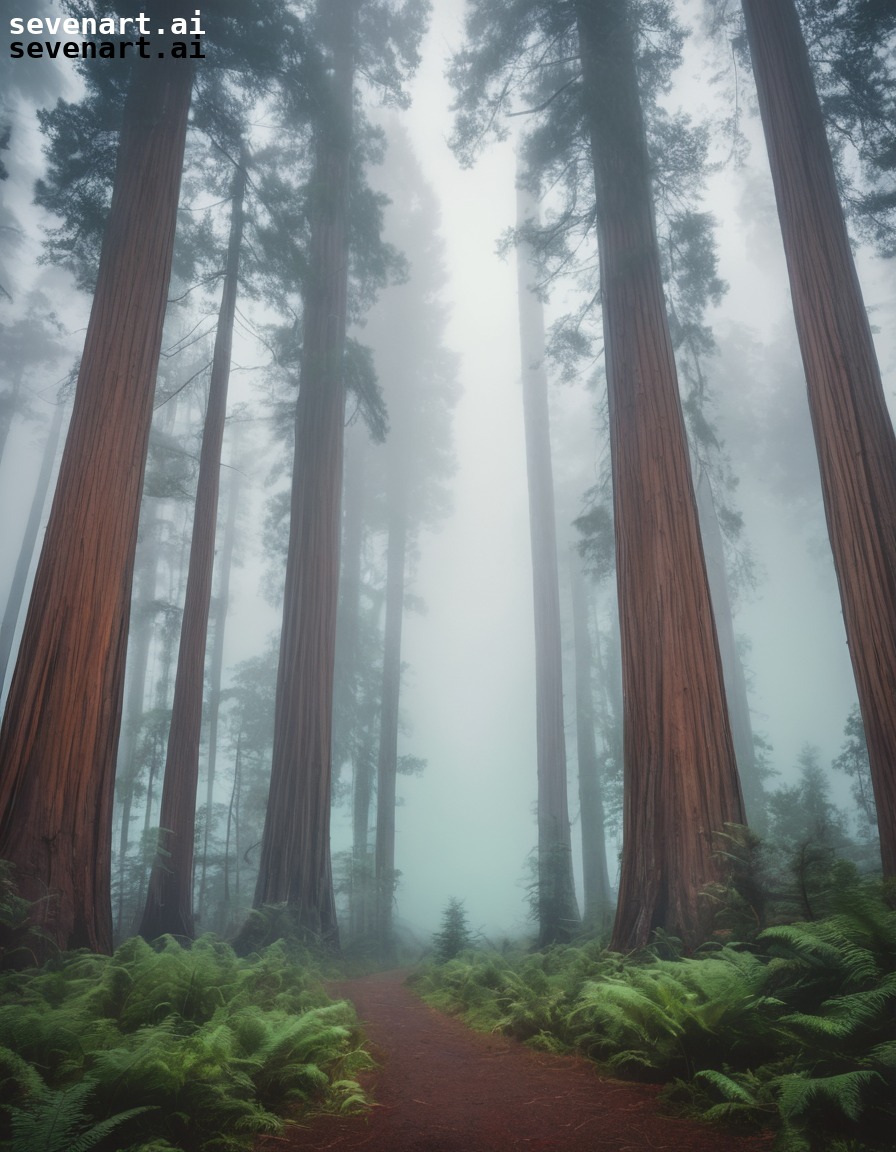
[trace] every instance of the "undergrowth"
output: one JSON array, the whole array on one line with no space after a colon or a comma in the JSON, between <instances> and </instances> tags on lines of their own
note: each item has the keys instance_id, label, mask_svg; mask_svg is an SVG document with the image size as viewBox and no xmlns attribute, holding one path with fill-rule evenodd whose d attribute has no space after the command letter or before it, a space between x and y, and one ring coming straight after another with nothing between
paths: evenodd
<instances>
[{"instance_id":1,"label":"undergrowth","mask_svg":"<svg viewBox=\"0 0 896 1152\"><path fill-rule=\"evenodd\" d=\"M667 959L675 944L667 938L632 958L610 953L593 942L513 957L471 950L446 963L429 965L411 977L417 991L435 1007L462 1016L473 1028L501 1031L542 1049L584 1052L616 1075L667 1083L666 1099L675 1106L710 1121L749 1129L776 1128L775 1152L892 1152L896 1118L896 916L878 885L856 882L835 901L835 910L823 920L776 925L749 942L708 945L695 957Z\"/></svg>"},{"instance_id":2,"label":"undergrowth","mask_svg":"<svg viewBox=\"0 0 896 1152\"><path fill-rule=\"evenodd\" d=\"M353 1010L346 1002L329 1002L308 958L278 942L243 960L221 939L205 935L186 950L170 937L152 947L139 938L129 939L110 957L70 952L42 969L8 973L0 978L0 1142L12 1152L235 1152L251 1148L257 1133L280 1133L287 1122L313 1110L352 1110L366 1103L355 1076L372 1062L362 1049Z\"/></svg>"}]
</instances>

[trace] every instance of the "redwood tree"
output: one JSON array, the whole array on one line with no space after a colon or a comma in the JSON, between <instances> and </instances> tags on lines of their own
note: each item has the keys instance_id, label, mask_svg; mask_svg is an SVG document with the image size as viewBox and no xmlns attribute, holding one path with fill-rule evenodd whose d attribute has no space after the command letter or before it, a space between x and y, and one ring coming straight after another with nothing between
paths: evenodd
<instances>
[{"instance_id":1,"label":"redwood tree","mask_svg":"<svg viewBox=\"0 0 896 1152\"><path fill-rule=\"evenodd\" d=\"M609 395L625 709L625 841L621 891L613 944L623 950L642 945L659 925L695 944L705 929L699 889L719 877L720 862L713 853L712 832L744 819L696 514L676 373L663 293L639 80L656 123L657 96L677 56L680 28L656 26L639 62L636 58L634 18L644 7L619 0L502 0L476 0L467 22L469 41L452 68L459 92L456 146L465 159L500 121L499 112L518 99L536 126L527 131L528 157L549 156L539 169L556 178L576 227L596 226L600 265L600 294ZM587 159L596 196L591 202L582 174ZM668 166L672 187L680 180L672 156Z\"/></svg>"},{"instance_id":2,"label":"redwood tree","mask_svg":"<svg viewBox=\"0 0 896 1152\"><path fill-rule=\"evenodd\" d=\"M167 56L152 62L135 61L125 107L114 187L68 437L0 736L0 856L14 861L26 896L51 898L38 906L46 933L57 946L109 951L112 943L110 875L112 801L137 521L170 271L191 84L190 64ZM167 0L155 5L152 17L169 24L177 5Z\"/></svg>"},{"instance_id":3,"label":"redwood tree","mask_svg":"<svg viewBox=\"0 0 896 1152\"><path fill-rule=\"evenodd\" d=\"M553 479L549 423L543 306L532 290L534 274L524 242L518 249L518 301L520 328L521 364L532 566L535 640L535 699L538 796L538 892L539 944L543 946L570 939L580 925L572 869L571 839L568 809L566 747L564 724L559 590ZM537 205L521 185L517 190L518 226L537 216Z\"/></svg>"},{"instance_id":4,"label":"redwood tree","mask_svg":"<svg viewBox=\"0 0 896 1152\"><path fill-rule=\"evenodd\" d=\"M697 517L675 365L664 299L651 193L650 168L640 103L631 13L625 0L578 1L576 7L581 56L585 120L590 134L596 198L605 357L608 385L624 703L625 784L622 864L619 899L611 946L623 952L647 943L653 928L661 925L693 946L706 929L699 889L720 875L711 835L729 822L745 822Z\"/></svg>"},{"instance_id":5,"label":"redwood tree","mask_svg":"<svg viewBox=\"0 0 896 1152\"><path fill-rule=\"evenodd\" d=\"M243 228L243 201L246 184L247 150L241 149L231 189L231 222L202 441L187 581L161 803L158 852L152 869L139 933L150 940L166 933L189 938L194 936L193 891L193 864L197 789L203 706L205 659L214 564L221 463Z\"/></svg>"},{"instance_id":6,"label":"redwood tree","mask_svg":"<svg viewBox=\"0 0 896 1152\"><path fill-rule=\"evenodd\" d=\"M338 587L345 386L343 369L347 310L348 260L348 207L358 0L332 0L319 5L324 41L331 63L323 108L316 125L310 245L304 293L303 337L290 514L290 529L277 689L271 784L254 905L287 902L298 925L329 943L339 943L329 844L333 678Z\"/></svg>"},{"instance_id":7,"label":"redwood tree","mask_svg":"<svg viewBox=\"0 0 896 1152\"><path fill-rule=\"evenodd\" d=\"M887 409L873 339L849 243L822 114L794 0L742 0L781 227L819 463L826 518L842 602L844 621L866 735L878 818L884 875L896 875L896 528L896 438Z\"/></svg>"}]
</instances>

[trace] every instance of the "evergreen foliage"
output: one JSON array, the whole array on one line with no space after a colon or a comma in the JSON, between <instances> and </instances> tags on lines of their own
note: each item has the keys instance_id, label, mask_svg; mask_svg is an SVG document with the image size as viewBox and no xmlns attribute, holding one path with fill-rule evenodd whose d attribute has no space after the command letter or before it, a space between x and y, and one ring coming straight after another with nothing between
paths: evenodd
<instances>
[{"instance_id":1,"label":"evergreen foliage","mask_svg":"<svg viewBox=\"0 0 896 1152\"><path fill-rule=\"evenodd\" d=\"M225 942L208 934L186 951L173 938L163 938L155 949L139 938L128 939L111 957L72 952L43 969L5 975L0 986L0 1030L8 1047L0 1049L0 1094L4 1101L0 1132L14 1150L99 1149L187 1149L219 1152L251 1148L255 1134L283 1132L286 1121L313 1109L350 1110L365 1103L354 1074L371 1063L361 1048L353 1012L347 1003L327 1001L308 955L279 942L242 961Z\"/></svg>"},{"instance_id":2,"label":"evergreen foliage","mask_svg":"<svg viewBox=\"0 0 896 1152\"><path fill-rule=\"evenodd\" d=\"M463 902L452 896L443 912L441 930L433 936L433 943L438 960L444 962L453 959L473 944L473 937L468 927L466 911L463 906Z\"/></svg>"},{"instance_id":3,"label":"evergreen foliage","mask_svg":"<svg viewBox=\"0 0 896 1152\"><path fill-rule=\"evenodd\" d=\"M774 925L758 935L753 945L708 943L696 957L665 959L676 947L668 937L632 957L621 957L592 942L517 957L479 952L421 969L412 980L420 994L437 1008L461 1015L474 1028L501 1031L548 1051L579 1050L624 1077L670 1082L666 1099L711 1122L778 1129L774 1152L882 1152L891 1147L896 1110L896 911L886 903L881 885L858 880L852 870L841 866L835 873L828 915L822 920Z\"/></svg>"}]
</instances>

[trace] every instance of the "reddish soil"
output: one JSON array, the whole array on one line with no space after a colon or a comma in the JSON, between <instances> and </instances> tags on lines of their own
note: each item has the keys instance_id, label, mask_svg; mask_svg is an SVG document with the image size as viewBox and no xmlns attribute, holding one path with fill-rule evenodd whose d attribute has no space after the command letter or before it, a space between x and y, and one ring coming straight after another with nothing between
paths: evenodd
<instances>
[{"instance_id":1,"label":"reddish soil","mask_svg":"<svg viewBox=\"0 0 896 1152\"><path fill-rule=\"evenodd\" d=\"M658 1089L609 1079L583 1058L543 1054L501 1036L479 1034L427 1006L405 985L405 972L389 972L329 986L330 994L353 1001L379 1066L363 1080L375 1103L368 1116L318 1117L307 1128L291 1129L288 1137L262 1139L256 1152L285 1152L302 1149L361 1149L365 1152L640 1152L769 1152L771 1138L742 1138L663 1114L656 1098Z\"/></svg>"}]
</instances>

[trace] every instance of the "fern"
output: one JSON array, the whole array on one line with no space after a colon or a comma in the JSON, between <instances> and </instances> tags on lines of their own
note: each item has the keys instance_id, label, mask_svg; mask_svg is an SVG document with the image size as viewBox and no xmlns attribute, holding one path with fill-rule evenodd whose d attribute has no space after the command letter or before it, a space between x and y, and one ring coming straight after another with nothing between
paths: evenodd
<instances>
[{"instance_id":1,"label":"fern","mask_svg":"<svg viewBox=\"0 0 896 1152\"><path fill-rule=\"evenodd\" d=\"M858 1121L865 1109L870 1090L885 1084L883 1078L874 1071L852 1071L842 1074L819 1078L797 1075L784 1078L781 1084L779 1107L784 1120L789 1124L804 1119L813 1106L824 1105L854 1122Z\"/></svg>"},{"instance_id":2,"label":"fern","mask_svg":"<svg viewBox=\"0 0 896 1152\"><path fill-rule=\"evenodd\" d=\"M833 911L825 920L778 925L761 933L752 950L715 943L696 958L658 960L656 952L674 952L674 941L665 941L631 959L610 955L595 944L558 947L518 959L472 952L449 964L423 970L414 983L425 999L480 1026L494 1027L551 1051L573 1045L619 1074L642 1079L676 1080L669 1097L710 1121L760 1126L777 1123L776 1152L891 1152L896 1118L896 914L883 899L881 886L850 879L847 896L833 892L826 898Z\"/></svg>"},{"instance_id":3,"label":"fern","mask_svg":"<svg viewBox=\"0 0 896 1152\"><path fill-rule=\"evenodd\" d=\"M711 1123L723 1123L757 1129L775 1122L777 1114L777 1095L772 1077L751 1071L726 1074L713 1069L704 1069L696 1072L693 1083L695 1090L706 1098L699 1110L700 1117Z\"/></svg>"},{"instance_id":4,"label":"fern","mask_svg":"<svg viewBox=\"0 0 896 1152\"><path fill-rule=\"evenodd\" d=\"M34 1093L27 1107L14 1106L9 1109L12 1119L12 1138L9 1152L87 1152L98 1145L106 1136L134 1117L149 1111L146 1107L131 1108L92 1124L88 1114L87 1099L94 1090L96 1081L86 1078L65 1090L53 1091L43 1086Z\"/></svg>"},{"instance_id":5,"label":"fern","mask_svg":"<svg viewBox=\"0 0 896 1152\"><path fill-rule=\"evenodd\" d=\"M51 970L14 973L1 981L0 1025L9 1048L0 1050L0 1083L23 1135L18 1146L40 1148L44 1129L55 1142L49 1112L57 1111L58 1141L70 1152L81 1141L107 1141L113 1126L134 1118L145 1138L134 1149L188 1149L192 1152L247 1152L258 1133L279 1134L284 1128L283 1111L299 1112L310 1105L353 1110L361 1106L364 1096L354 1076L372 1062L360 1047L354 1015L347 1003L329 1003L316 976L281 944L245 961L238 958L228 945L214 937L202 937L188 951L165 937L153 949L140 939L126 941L111 958L73 954ZM39 1065L47 1083L34 1070Z\"/></svg>"}]
</instances>

